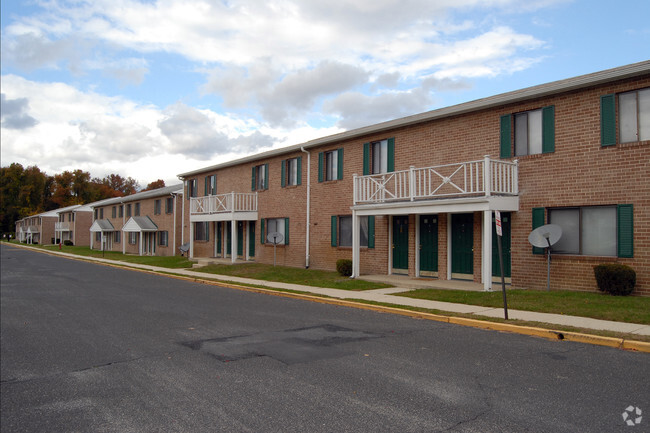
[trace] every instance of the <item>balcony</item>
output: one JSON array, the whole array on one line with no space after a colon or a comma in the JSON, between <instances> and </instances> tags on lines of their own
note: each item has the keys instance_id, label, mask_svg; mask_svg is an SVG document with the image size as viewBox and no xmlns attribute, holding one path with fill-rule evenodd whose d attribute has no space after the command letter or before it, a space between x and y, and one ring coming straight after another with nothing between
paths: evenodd
<instances>
[{"instance_id":1,"label":"balcony","mask_svg":"<svg viewBox=\"0 0 650 433\"><path fill-rule=\"evenodd\" d=\"M55 222L55 231L70 231L70 223L68 222Z\"/></svg>"},{"instance_id":2,"label":"balcony","mask_svg":"<svg viewBox=\"0 0 650 433\"><path fill-rule=\"evenodd\" d=\"M421 168L411 167L407 170L363 176L354 176L354 205L380 204L394 202L410 202L471 197L512 196L518 196L518 168L517 161L511 162L493 160L486 156L481 160Z\"/></svg>"},{"instance_id":3,"label":"balcony","mask_svg":"<svg viewBox=\"0 0 650 433\"><path fill-rule=\"evenodd\" d=\"M191 221L224 221L236 219L237 220L257 220L257 204L258 202L257 193L239 193L231 192L231 193L199 197L190 198L190 215Z\"/></svg>"}]
</instances>

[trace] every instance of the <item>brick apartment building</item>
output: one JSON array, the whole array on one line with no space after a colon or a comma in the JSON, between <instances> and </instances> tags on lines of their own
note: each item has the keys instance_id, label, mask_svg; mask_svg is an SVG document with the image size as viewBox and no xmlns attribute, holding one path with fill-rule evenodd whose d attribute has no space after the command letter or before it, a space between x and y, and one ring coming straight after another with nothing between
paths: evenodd
<instances>
[{"instance_id":1,"label":"brick apartment building","mask_svg":"<svg viewBox=\"0 0 650 433\"><path fill-rule=\"evenodd\" d=\"M49 211L26 217L16 222L16 238L21 242L25 242L31 244L54 244L57 238L57 224L59 221L59 212L68 212L80 206L78 205L73 205L67 207Z\"/></svg>"},{"instance_id":2,"label":"brick apartment building","mask_svg":"<svg viewBox=\"0 0 650 433\"><path fill-rule=\"evenodd\" d=\"M181 230L182 212L182 186L180 184L107 200L91 205L93 222L89 229L90 233L90 248L108 251L118 251L124 253L144 255L170 256L175 255L183 241L183 235Z\"/></svg>"},{"instance_id":3,"label":"brick apartment building","mask_svg":"<svg viewBox=\"0 0 650 433\"><path fill-rule=\"evenodd\" d=\"M534 248L526 241L531 230L546 223L561 225L564 235L552 249L551 288L558 289L595 290L593 265L615 261L633 266L637 273L637 293L650 295L650 60L635 64L541 85L341 133L300 144L180 174L185 183L184 227L189 231L190 253L193 258L226 257L272 263L300 267L333 270L339 258L353 259L354 275L395 274L443 279L470 279L489 289L499 272L495 250L494 211L500 211L503 219L504 275L514 288L546 288L546 258L543 250ZM275 247L267 239L268 233L281 233L283 240Z\"/></svg>"}]
</instances>

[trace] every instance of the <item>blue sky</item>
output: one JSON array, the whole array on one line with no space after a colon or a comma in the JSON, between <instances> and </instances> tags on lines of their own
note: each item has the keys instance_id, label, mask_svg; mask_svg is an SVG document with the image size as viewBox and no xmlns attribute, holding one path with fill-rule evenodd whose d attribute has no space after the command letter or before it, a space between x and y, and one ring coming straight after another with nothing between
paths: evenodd
<instances>
[{"instance_id":1,"label":"blue sky","mask_svg":"<svg viewBox=\"0 0 650 433\"><path fill-rule=\"evenodd\" d=\"M175 0L3 1L1 5L2 167L14 162L38 166L49 174L80 168L99 178L113 172L136 178L142 186L161 177L169 184L177 181L176 174L266 150L296 144L338 132L544 83L650 59L650 1L535 0L331 0L179 1Z\"/></svg>"}]
</instances>

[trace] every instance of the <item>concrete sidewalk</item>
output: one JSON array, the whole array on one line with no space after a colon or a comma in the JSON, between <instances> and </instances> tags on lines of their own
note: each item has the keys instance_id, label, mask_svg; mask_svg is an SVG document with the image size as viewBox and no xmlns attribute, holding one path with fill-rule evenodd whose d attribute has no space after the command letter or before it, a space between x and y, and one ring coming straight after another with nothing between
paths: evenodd
<instances>
[{"instance_id":1,"label":"concrete sidewalk","mask_svg":"<svg viewBox=\"0 0 650 433\"><path fill-rule=\"evenodd\" d=\"M239 284L298 291L340 299L372 301L400 306L407 306L438 310L446 312L476 315L478 320L482 316L502 318L504 316L503 309L472 305L415 299L397 295L413 289L409 288L391 288L351 292L346 290L323 288L278 282L274 282L237 277L212 274L185 269L174 269L131 263L99 258L87 257L55 251L49 251L34 248L34 250L74 258L124 267L129 267L148 271L179 275L197 279L208 279ZM640 335L650 336L650 325L627 323L548 313L542 313L508 309L508 314L510 319L538 322L589 329L610 331Z\"/></svg>"}]
</instances>

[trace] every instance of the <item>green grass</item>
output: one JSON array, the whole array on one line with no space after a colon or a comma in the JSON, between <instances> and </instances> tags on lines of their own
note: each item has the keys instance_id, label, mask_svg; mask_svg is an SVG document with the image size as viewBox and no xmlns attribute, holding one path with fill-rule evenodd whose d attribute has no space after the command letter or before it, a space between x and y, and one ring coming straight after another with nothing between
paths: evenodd
<instances>
[{"instance_id":1,"label":"green grass","mask_svg":"<svg viewBox=\"0 0 650 433\"><path fill-rule=\"evenodd\" d=\"M633 296L612 296L607 294L566 291L507 290L508 308L520 310L560 314L624 322L644 324L650 324L650 298ZM398 295L406 297L499 308L503 307L502 292L473 292L454 290L421 289L408 292Z\"/></svg>"},{"instance_id":2,"label":"green grass","mask_svg":"<svg viewBox=\"0 0 650 433\"><path fill-rule=\"evenodd\" d=\"M370 282L341 276L337 272L280 266L276 266L254 263L245 263L247 264L224 265L211 265L194 270L201 272L262 280L336 289L357 291L382 288L393 287L386 284Z\"/></svg>"}]
</instances>

